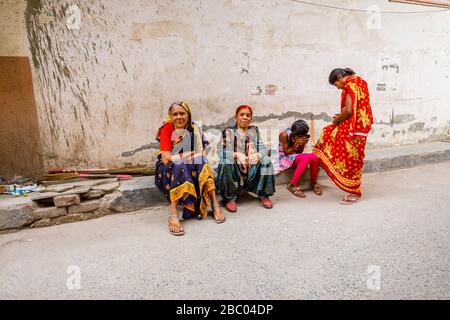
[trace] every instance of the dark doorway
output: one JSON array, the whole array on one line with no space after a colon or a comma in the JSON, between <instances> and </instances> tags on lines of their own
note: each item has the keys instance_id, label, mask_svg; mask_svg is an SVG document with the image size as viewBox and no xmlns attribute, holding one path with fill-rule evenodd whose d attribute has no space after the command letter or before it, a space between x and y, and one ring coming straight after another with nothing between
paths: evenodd
<instances>
[{"instance_id":1,"label":"dark doorway","mask_svg":"<svg viewBox=\"0 0 450 320\"><path fill-rule=\"evenodd\" d=\"M7 178L16 175L34 177L42 173L43 167L40 144L39 131L36 102L33 88L31 68L28 57L0 57L0 176Z\"/></svg>"}]
</instances>

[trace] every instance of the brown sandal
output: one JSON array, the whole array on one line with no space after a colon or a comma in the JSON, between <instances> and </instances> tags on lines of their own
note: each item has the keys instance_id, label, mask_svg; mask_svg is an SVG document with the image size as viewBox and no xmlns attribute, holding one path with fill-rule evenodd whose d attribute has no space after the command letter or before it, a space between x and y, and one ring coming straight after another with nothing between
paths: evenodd
<instances>
[{"instance_id":1,"label":"brown sandal","mask_svg":"<svg viewBox=\"0 0 450 320\"><path fill-rule=\"evenodd\" d=\"M213 211L213 213L215 222L218 224L225 222L226 218L226 217L222 210L221 210L219 206L212 208L214 209L218 208L220 210L221 214L221 218L217 218L216 215L216 213L215 215Z\"/></svg>"},{"instance_id":2,"label":"brown sandal","mask_svg":"<svg viewBox=\"0 0 450 320\"><path fill-rule=\"evenodd\" d=\"M287 190L288 190L293 194L298 197L302 198L306 198L306 196L300 188L300 187L297 186L297 187L290 183L287 186Z\"/></svg>"},{"instance_id":3,"label":"brown sandal","mask_svg":"<svg viewBox=\"0 0 450 320\"><path fill-rule=\"evenodd\" d=\"M360 201L361 197L356 196L352 194L345 196L340 202L341 204L346 205L350 205L356 203L358 203Z\"/></svg>"},{"instance_id":4,"label":"brown sandal","mask_svg":"<svg viewBox=\"0 0 450 320\"><path fill-rule=\"evenodd\" d=\"M321 196L322 194L322 192L320 187L316 182L315 184L311 184L311 187L313 191L316 195Z\"/></svg>"},{"instance_id":5,"label":"brown sandal","mask_svg":"<svg viewBox=\"0 0 450 320\"><path fill-rule=\"evenodd\" d=\"M181 223L180 222L176 223L173 223L169 222L169 229L172 235L179 236L184 235L184 231ZM179 231L174 231L174 229L177 230Z\"/></svg>"}]
</instances>

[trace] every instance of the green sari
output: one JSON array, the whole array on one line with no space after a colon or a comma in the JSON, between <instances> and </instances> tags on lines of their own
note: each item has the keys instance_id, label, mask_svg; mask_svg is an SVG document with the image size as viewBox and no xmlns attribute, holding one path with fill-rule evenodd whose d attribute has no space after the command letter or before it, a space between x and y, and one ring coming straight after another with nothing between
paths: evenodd
<instances>
[{"instance_id":1,"label":"green sari","mask_svg":"<svg viewBox=\"0 0 450 320\"><path fill-rule=\"evenodd\" d=\"M222 140L219 146L218 150L220 161L217 171L216 188L221 195L224 202L235 200L240 192L244 190L255 194L261 197L267 197L272 196L275 192L275 182L273 165L261 138L259 130L256 126L250 126L244 134L241 134L236 125L233 127L226 128L222 133ZM259 154L260 161L256 164L246 166L237 162L233 157L234 152L239 152L248 157L255 152Z\"/></svg>"}]
</instances>

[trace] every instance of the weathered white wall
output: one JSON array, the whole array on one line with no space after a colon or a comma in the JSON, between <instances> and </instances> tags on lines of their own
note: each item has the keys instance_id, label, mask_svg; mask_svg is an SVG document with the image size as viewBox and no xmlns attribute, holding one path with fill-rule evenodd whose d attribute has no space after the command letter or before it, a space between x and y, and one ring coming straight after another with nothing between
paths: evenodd
<instances>
[{"instance_id":1,"label":"weathered white wall","mask_svg":"<svg viewBox=\"0 0 450 320\"><path fill-rule=\"evenodd\" d=\"M29 56L28 42L26 36L25 17L24 13L26 8L26 1L8 0L2 0L0 3L0 56Z\"/></svg>"},{"instance_id":2,"label":"weathered white wall","mask_svg":"<svg viewBox=\"0 0 450 320\"><path fill-rule=\"evenodd\" d=\"M150 161L155 145L154 135L172 100L184 99L191 105L195 119L212 128L221 128L230 120L237 105L247 103L255 106L256 120L260 127L285 128L297 117L315 117L316 138L322 128L339 109L339 92L327 83L329 72L335 67L351 67L369 81L376 124L369 140L370 146L384 146L438 139L450 133L450 12L411 14L381 14L380 29L373 29L377 24L376 16L365 12L350 12L304 5L290 0L104 0L22 1L15 5L12 0L1 1L2 11L0 25L2 30L0 55L29 55L32 63L46 167L80 165L103 166ZM440 10L435 8L390 3L386 0L344 1L322 0L318 3L364 10L375 3L383 11L419 11ZM68 29L77 12L68 8L75 3L80 10L80 28Z\"/></svg>"}]
</instances>

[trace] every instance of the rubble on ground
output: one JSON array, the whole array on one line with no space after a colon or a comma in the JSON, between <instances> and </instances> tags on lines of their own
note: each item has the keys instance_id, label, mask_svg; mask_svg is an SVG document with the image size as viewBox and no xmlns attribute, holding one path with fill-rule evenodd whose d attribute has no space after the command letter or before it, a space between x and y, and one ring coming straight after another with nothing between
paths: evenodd
<instances>
[{"instance_id":1,"label":"rubble on ground","mask_svg":"<svg viewBox=\"0 0 450 320\"><path fill-rule=\"evenodd\" d=\"M34 180L23 178L12 180L1 179L2 187L1 193L6 193L17 197L18 202L0 208L0 230L16 229L26 227L44 227L57 224L91 219L113 213L132 209L127 198L118 190L123 180L130 180L135 177L154 174L154 166L136 166L116 169L51 170L40 179ZM16 181L16 185L5 184ZM21 195L26 196L23 200Z\"/></svg>"}]
</instances>

